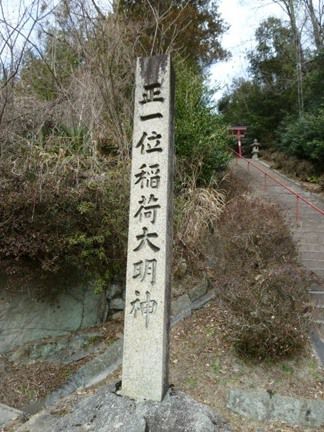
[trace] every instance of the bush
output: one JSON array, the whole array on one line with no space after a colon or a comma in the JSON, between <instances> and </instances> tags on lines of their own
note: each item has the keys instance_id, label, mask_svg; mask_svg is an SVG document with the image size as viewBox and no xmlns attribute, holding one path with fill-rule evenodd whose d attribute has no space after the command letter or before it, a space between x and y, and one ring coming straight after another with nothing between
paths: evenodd
<instances>
[{"instance_id":1,"label":"bush","mask_svg":"<svg viewBox=\"0 0 324 432\"><path fill-rule=\"evenodd\" d=\"M283 151L292 156L295 156L300 159L305 159L311 161L317 168L319 172L323 172L324 160L324 107L313 113L305 113L304 116L290 120L285 124L281 133L281 143L280 147Z\"/></svg>"},{"instance_id":2,"label":"bush","mask_svg":"<svg viewBox=\"0 0 324 432\"><path fill-rule=\"evenodd\" d=\"M309 181L315 176L317 171L315 165L311 161L307 160L301 160L294 156L290 156L285 153L281 151L270 151L270 150L263 153L264 159L269 160L273 168L281 170L286 174L291 177L297 178L303 181Z\"/></svg>"},{"instance_id":3,"label":"bush","mask_svg":"<svg viewBox=\"0 0 324 432\"><path fill-rule=\"evenodd\" d=\"M39 295L47 294L71 283L71 279L91 281L95 288L100 289L113 277L124 278L126 255L129 192L129 172L127 163L114 164L103 160L95 162L91 157L76 155L71 158L60 147L58 155L43 148L34 148L30 157L15 159L10 166L8 159L1 167L2 179L0 190L0 221L0 271L7 275L11 288L18 285L23 288L37 286Z\"/></svg>"},{"instance_id":4,"label":"bush","mask_svg":"<svg viewBox=\"0 0 324 432\"><path fill-rule=\"evenodd\" d=\"M296 251L295 246L289 232L288 228L278 210L274 205L267 203L248 194L233 198L227 205L219 221L218 226L219 233L224 242L224 255L226 263L226 274L238 273L244 275L263 269L270 265L292 261L296 256Z\"/></svg>"},{"instance_id":5,"label":"bush","mask_svg":"<svg viewBox=\"0 0 324 432\"><path fill-rule=\"evenodd\" d=\"M266 269L253 279L232 279L227 283L222 296L230 313L228 314L229 336L239 354L256 359L275 358L284 357L294 354L303 349L307 340L310 323L310 310L307 289L307 279L302 270L295 265L284 264L280 266L274 266Z\"/></svg>"},{"instance_id":6,"label":"bush","mask_svg":"<svg viewBox=\"0 0 324 432\"><path fill-rule=\"evenodd\" d=\"M225 269L218 269L216 276L219 286L221 280L220 296L223 301L226 318L227 336L239 354L255 359L275 358L291 355L302 349L306 342L309 325L307 284L308 280L303 270L296 263L296 249L288 229L278 209L274 206L248 194L232 198L228 203L218 222L218 232L223 245Z\"/></svg>"}]
</instances>

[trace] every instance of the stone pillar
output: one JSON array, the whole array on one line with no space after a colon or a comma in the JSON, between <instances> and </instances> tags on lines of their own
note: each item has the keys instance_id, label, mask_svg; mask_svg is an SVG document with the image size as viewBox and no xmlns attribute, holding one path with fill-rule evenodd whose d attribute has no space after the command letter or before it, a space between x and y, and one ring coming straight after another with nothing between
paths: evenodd
<instances>
[{"instance_id":1,"label":"stone pillar","mask_svg":"<svg viewBox=\"0 0 324 432\"><path fill-rule=\"evenodd\" d=\"M170 57L165 55L156 56L137 60L132 160L127 269L125 316L122 388L122 394L138 400L144 399L161 401L168 386L168 351L172 234L172 193L174 152L173 148L174 86Z\"/></svg>"},{"instance_id":2,"label":"stone pillar","mask_svg":"<svg viewBox=\"0 0 324 432\"><path fill-rule=\"evenodd\" d=\"M258 159L260 144L257 140L258 139L254 139L254 141L251 146L252 148L252 159L257 160L258 160Z\"/></svg>"}]
</instances>

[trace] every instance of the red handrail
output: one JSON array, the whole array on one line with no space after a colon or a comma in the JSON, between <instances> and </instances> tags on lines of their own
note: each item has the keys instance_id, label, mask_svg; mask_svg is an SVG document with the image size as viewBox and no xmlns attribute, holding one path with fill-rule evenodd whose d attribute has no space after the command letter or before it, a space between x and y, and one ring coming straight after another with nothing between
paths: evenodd
<instances>
[{"instance_id":1,"label":"red handrail","mask_svg":"<svg viewBox=\"0 0 324 432\"><path fill-rule=\"evenodd\" d=\"M234 150L232 150L238 158L245 160L248 163L248 167L251 163L251 165L266 176L267 176L276 183L288 191L290 194L295 195L297 201L296 204L296 219L298 222L299 213L298 200L300 200L317 212L324 216L324 210L321 209L309 201L300 194L296 192L292 189L281 182L277 179L255 164L252 161L245 158L241 155L240 155Z\"/></svg>"}]
</instances>

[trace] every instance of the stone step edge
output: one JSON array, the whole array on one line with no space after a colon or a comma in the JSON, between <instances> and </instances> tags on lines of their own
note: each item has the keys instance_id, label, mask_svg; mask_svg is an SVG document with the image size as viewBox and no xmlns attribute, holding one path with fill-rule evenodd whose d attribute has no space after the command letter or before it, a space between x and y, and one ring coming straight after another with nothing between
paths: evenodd
<instances>
[{"instance_id":1,"label":"stone step edge","mask_svg":"<svg viewBox=\"0 0 324 432\"><path fill-rule=\"evenodd\" d=\"M314 243L304 243L298 242L298 244L300 252L311 252L322 253L324 252L324 248L321 250L317 250L303 249L302 248L306 246L306 247L313 246L313 247L317 245L314 245Z\"/></svg>"},{"instance_id":2,"label":"stone step edge","mask_svg":"<svg viewBox=\"0 0 324 432\"><path fill-rule=\"evenodd\" d=\"M24 418L24 414L23 411L17 409L4 404L0 403L0 431L4 430L5 429L1 429L4 427L12 421L17 419L20 418Z\"/></svg>"},{"instance_id":3,"label":"stone step edge","mask_svg":"<svg viewBox=\"0 0 324 432\"><path fill-rule=\"evenodd\" d=\"M322 230L315 230L305 229L302 227L296 228L298 229L291 228L291 230L295 235L298 234L304 234L302 235L311 234L316 234L323 235L324 237L324 231Z\"/></svg>"},{"instance_id":4,"label":"stone step edge","mask_svg":"<svg viewBox=\"0 0 324 432\"><path fill-rule=\"evenodd\" d=\"M286 396L264 389L245 389L232 387L229 391L227 402L227 407L238 415L246 417L252 420L265 423L271 422L279 422L283 425L291 425L295 431L295 427L302 427L302 430L309 430L315 428L315 431L324 430L320 427L324 426L324 401L317 399L309 399L296 397ZM273 428L280 431L281 429Z\"/></svg>"},{"instance_id":5,"label":"stone step edge","mask_svg":"<svg viewBox=\"0 0 324 432\"><path fill-rule=\"evenodd\" d=\"M319 264L319 265L323 263L324 263L324 259L320 259L308 258L303 258L302 257L303 261L308 262L315 262Z\"/></svg>"},{"instance_id":6,"label":"stone step edge","mask_svg":"<svg viewBox=\"0 0 324 432\"><path fill-rule=\"evenodd\" d=\"M315 254L324 254L324 249L322 250L317 250L305 249L301 249L298 247L299 251L298 249L298 254L299 258L302 258L302 254L314 253Z\"/></svg>"},{"instance_id":7,"label":"stone step edge","mask_svg":"<svg viewBox=\"0 0 324 432\"><path fill-rule=\"evenodd\" d=\"M319 361L322 366L324 365L324 342L321 337L318 330L319 329L313 328L310 335L311 343L312 346L315 354Z\"/></svg>"},{"instance_id":8,"label":"stone step edge","mask_svg":"<svg viewBox=\"0 0 324 432\"><path fill-rule=\"evenodd\" d=\"M298 252L299 252L300 255L314 254L319 255L319 259L323 259L321 258L324 257L324 248L321 250L303 249L300 248ZM313 259L311 258L305 258L308 259Z\"/></svg>"}]
</instances>

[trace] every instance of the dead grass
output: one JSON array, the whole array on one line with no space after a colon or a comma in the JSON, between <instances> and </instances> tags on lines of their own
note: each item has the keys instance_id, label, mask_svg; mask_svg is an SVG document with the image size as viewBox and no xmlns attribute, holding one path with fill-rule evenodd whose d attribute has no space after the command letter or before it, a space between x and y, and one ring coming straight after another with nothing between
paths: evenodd
<instances>
[{"instance_id":1,"label":"dead grass","mask_svg":"<svg viewBox=\"0 0 324 432\"><path fill-rule=\"evenodd\" d=\"M5 356L0 356L0 403L19 409L22 409L31 403L41 400L54 391L64 385L69 378L83 365L94 357L89 349L89 355L78 361L65 365L48 362L35 362L27 365L17 364L6 360ZM118 320L116 320L88 329L81 330L79 333L86 332L93 330L96 334L99 330L103 337L94 337L92 341L93 347L100 345L99 348L104 349L122 335L123 322L122 317Z\"/></svg>"},{"instance_id":2,"label":"dead grass","mask_svg":"<svg viewBox=\"0 0 324 432\"><path fill-rule=\"evenodd\" d=\"M224 336L227 330L227 317L219 302L215 301L182 322L172 331L171 346L171 375L170 380L176 387L190 394L193 398L210 406L220 413L230 424L234 432L248 432L256 431L259 426L264 432L271 431L294 431L305 432L303 428L296 428L270 424L258 424L238 416L225 407L230 389L235 388L250 390L268 390L282 395L305 398L324 399L324 381L323 370L319 368L316 360L311 353L309 345L303 356L298 356L293 359L274 362L270 361L255 363L244 361L236 355Z\"/></svg>"},{"instance_id":3,"label":"dead grass","mask_svg":"<svg viewBox=\"0 0 324 432\"><path fill-rule=\"evenodd\" d=\"M174 242L174 265L173 272L177 278L181 272L181 268L184 262L187 269L190 268L191 277L205 266L206 256L206 239L220 217L225 208L226 198L225 193L211 185L208 187L197 187L195 180L186 189L184 193L180 194L177 198L176 203L176 216Z\"/></svg>"},{"instance_id":4,"label":"dead grass","mask_svg":"<svg viewBox=\"0 0 324 432\"><path fill-rule=\"evenodd\" d=\"M28 404L43 399L44 397L63 385L73 373L75 373L84 362L85 361L63 366L41 362L25 366L18 366L11 363L7 362L5 368L6 368L4 376L1 377L0 396L1 403L18 409L22 409Z\"/></svg>"}]
</instances>

